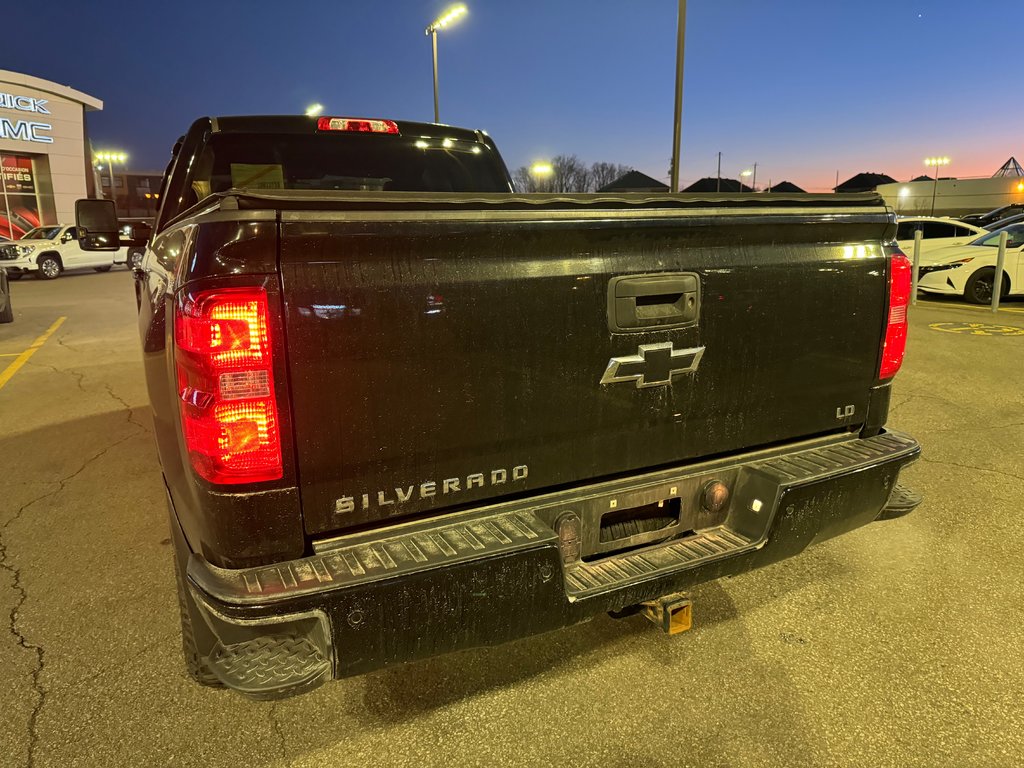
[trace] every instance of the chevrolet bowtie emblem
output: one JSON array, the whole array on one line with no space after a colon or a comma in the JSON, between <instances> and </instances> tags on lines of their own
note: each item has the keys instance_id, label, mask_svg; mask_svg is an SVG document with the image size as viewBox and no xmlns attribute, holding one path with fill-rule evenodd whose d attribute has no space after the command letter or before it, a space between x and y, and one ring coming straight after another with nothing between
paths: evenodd
<instances>
[{"instance_id":1,"label":"chevrolet bowtie emblem","mask_svg":"<svg viewBox=\"0 0 1024 768\"><path fill-rule=\"evenodd\" d=\"M637 354L610 359L606 370L600 382L602 385L635 380L637 388L671 385L672 377L678 374L694 372L697 368L705 348L697 347L679 350L674 350L671 342L645 345L639 345Z\"/></svg>"}]
</instances>

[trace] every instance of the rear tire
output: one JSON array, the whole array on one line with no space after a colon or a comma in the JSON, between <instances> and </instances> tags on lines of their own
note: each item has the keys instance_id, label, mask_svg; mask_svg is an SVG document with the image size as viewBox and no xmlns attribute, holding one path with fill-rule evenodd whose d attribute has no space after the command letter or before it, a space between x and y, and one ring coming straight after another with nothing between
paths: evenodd
<instances>
[{"instance_id":1,"label":"rear tire","mask_svg":"<svg viewBox=\"0 0 1024 768\"><path fill-rule=\"evenodd\" d=\"M224 684L211 672L201 660L198 652L192 624L188 595L176 554L173 558L179 603L183 654L187 673L191 679L203 686L214 688L225 688Z\"/></svg>"},{"instance_id":2,"label":"rear tire","mask_svg":"<svg viewBox=\"0 0 1024 768\"><path fill-rule=\"evenodd\" d=\"M105 266L94 267L94 270L99 273L103 273L108 272L112 269L111 265L103 265Z\"/></svg>"},{"instance_id":3,"label":"rear tire","mask_svg":"<svg viewBox=\"0 0 1024 768\"><path fill-rule=\"evenodd\" d=\"M60 276L62 266L59 258L53 255L46 255L39 258L37 262L37 270L36 275L38 279L52 280Z\"/></svg>"},{"instance_id":4,"label":"rear tire","mask_svg":"<svg viewBox=\"0 0 1024 768\"><path fill-rule=\"evenodd\" d=\"M20 280L23 276L23 272L8 272L8 280Z\"/></svg>"},{"instance_id":5,"label":"rear tire","mask_svg":"<svg viewBox=\"0 0 1024 768\"><path fill-rule=\"evenodd\" d=\"M14 317L10 294L8 293L6 305L4 309L0 313L0 324L12 322Z\"/></svg>"},{"instance_id":6,"label":"rear tire","mask_svg":"<svg viewBox=\"0 0 1024 768\"><path fill-rule=\"evenodd\" d=\"M143 254L138 252L130 252L127 257L126 264L127 269L131 270L138 266L140 266L143 258Z\"/></svg>"},{"instance_id":7,"label":"rear tire","mask_svg":"<svg viewBox=\"0 0 1024 768\"><path fill-rule=\"evenodd\" d=\"M966 301L976 304L988 304L992 302L994 287L995 269L990 267L977 270L968 280L965 286L964 297ZM1004 274L1001 284L1001 299L1006 298L1010 288L1008 277Z\"/></svg>"}]
</instances>

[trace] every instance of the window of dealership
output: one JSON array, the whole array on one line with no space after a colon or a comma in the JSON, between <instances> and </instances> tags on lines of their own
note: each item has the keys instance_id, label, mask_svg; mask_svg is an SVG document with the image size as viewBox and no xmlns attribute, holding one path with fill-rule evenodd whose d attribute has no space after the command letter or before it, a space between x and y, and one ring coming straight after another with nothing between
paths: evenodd
<instances>
[{"instance_id":1,"label":"window of dealership","mask_svg":"<svg viewBox=\"0 0 1024 768\"><path fill-rule=\"evenodd\" d=\"M62 224L74 221L74 200L90 195L92 183L85 130L85 111L102 109L102 101L69 87L24 74L0 70L0 211L0 238L18 239L34 227L44 224Z\"/></svg>"}]
</instances>

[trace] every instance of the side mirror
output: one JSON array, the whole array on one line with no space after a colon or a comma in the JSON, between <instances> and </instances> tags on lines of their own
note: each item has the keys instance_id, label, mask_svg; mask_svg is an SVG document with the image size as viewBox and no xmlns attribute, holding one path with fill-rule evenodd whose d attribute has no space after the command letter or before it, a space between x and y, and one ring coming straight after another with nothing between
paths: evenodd
<instances>
[{"instance_id":1,"label":"side mirror","mask_svg":"<svg viewBox=\"0 0 1024 768\"><path fill-rule=\"evenodd\" d=\"M78 199L75 205L75 220L80 248L85 251L117 251L120 246L119 230L115 203L111 200L99 199Z\"/></svg>"}]
</instances>

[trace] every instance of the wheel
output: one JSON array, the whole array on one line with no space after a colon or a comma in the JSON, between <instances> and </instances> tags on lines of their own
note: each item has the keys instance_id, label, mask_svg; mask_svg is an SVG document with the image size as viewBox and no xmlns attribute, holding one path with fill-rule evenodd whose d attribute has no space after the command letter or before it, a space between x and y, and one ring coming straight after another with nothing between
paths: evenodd
<instances>
[{"instance_id":1,"label":"wheel","mask_svg":"<svg viewBox=\"0 0 1024 768\"><path fill-rule=\"evenodd\" d=\"M174 565L179 603L183 654L187 673L197 683L204 686L214 688L225 688L224 684L212 673L200 659L196 643L188 601L189 600L177 556L173 555Z\"/></svg>"},{"instance_id":2,"label":"wheel","mask_svg":"<svg viewBox=\"0 0 1024 768\"><path fill-rule=\"evenodd\" d=\"M8 291L6 305L3 310L0 310L0 324L5 323L9 323L13 321L13 311L10 294Z\"/></svg>"},{"instance_id":3,"label":"wheel","mask_svg":"<svg viewBox=\"0 0 1024 768\"><path fill-rule=\"evenodd\" d=\"M966 301L977 304L988 304L992 303L995 272L994 268L984 268L976 271L968 280L965 286L964 297ZM1005 298L1009 292L1009 282L1005 275L1001 283L1001 298Z\"/></svg>"},{"instance_id":4,"label":"wheel","mask_svg":"<svg viewBox=\"0 0 1024 768\"><path fill-rule=\"evenodd\" d=\"M103 265L105 266L94 267L94 270L99 273L103 273L108 272L112 269L111 265Z\"/></svg>"},{"instance_id":5,"label":"wheel","mask_svg":"<svg viewBox=\"0 0 1024 768\"><path fill-rule=\"evenodd\" d=\"M136 267L141 265L143 254L137 251L129 253L126 262L126 266L130 271Z\"/></svg>"},{"instance_id":6,"label":"wheel","mask_svg":"<svg viewBox=\"0 0 1024 768\"><path fill-rule=\"evenodd\" d=\"M50 280L55 279L60 275L62 267L59 258L53 255L43 255L37 262L37 270L36 274L39 279L43 279Z\"/></svg>"},{"instance_id":7,"label":"wheel","mask_svg":"<svg viewBox=\"0 0 1024 768\"><path fill-rule=\"evenodd\" d=\"M8 280L20 280L24 274L20 272L8 272Z\"/></svg>"}]
</instances>

